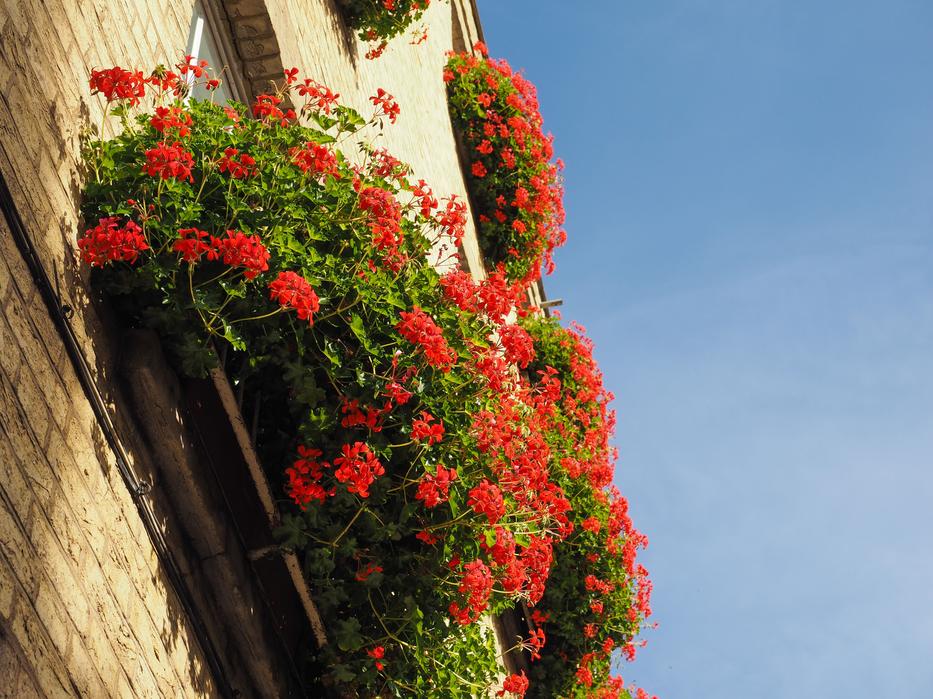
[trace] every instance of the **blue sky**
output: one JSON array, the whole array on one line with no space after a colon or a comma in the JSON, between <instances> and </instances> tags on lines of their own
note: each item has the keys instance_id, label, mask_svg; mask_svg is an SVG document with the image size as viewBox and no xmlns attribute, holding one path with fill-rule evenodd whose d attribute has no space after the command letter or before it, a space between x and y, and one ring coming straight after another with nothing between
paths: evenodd
<instances>
[{"instance_id":1,"label":"blue sky","mask_svg":"<svg viewBox=\"0 0 933 699\"><path fill-rule=\"evenodd\" d=\"M666 699L773 699L804 695L830 699L933 698L933 2L916 0L478 0L490 52L524 69L538 87L545 121L566 164L569 244L557 255L558 271L545 281L549 296L565 298L563 315L587 325L619 412L620 484L652 546L644 557L655 582L655 617L661 625L625 676Z\"/></svg>"}]
</instances>

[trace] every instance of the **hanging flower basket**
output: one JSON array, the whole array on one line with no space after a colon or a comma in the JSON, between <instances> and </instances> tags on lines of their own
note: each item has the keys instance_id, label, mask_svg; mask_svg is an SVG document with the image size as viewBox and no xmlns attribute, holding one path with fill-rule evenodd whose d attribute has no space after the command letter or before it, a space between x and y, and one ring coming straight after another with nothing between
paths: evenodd
<instances>
[{"instance_id":1,"label":"hanging flower basket","mask_svg":"<svg viewBox=\"0 0 933 699\"><path fill-rule=\"evenodd\" d=\"M524 286L498 271L479 284L456 265L467 212L457 197L439 197L392 155L362 141L353 160L342 152L364 126L391 126L400 108L383 89L370 99L371 117L342 105L334 92L290 69L280 85L250 106L184 100L189 78L217 86L205 66L180 63L173 72L161 68L150 75L118 68L93 73L90 87L103 95L122 128L113 140L89 142L85 155L89 176L82 210L88 227L77 243L97 287L105 292L128 323L155 329L180 371L196 377L216 368L215 345L227 348L229 379L258 406L254 440L259 460L283 513L278 537L299 559L327 632L328 643L307 653L336 692L348 696L460 696L551 691L566 684L568 696L611 685L607 668L613 647L630 647L648 611L646 575L628 561L642 543L611 488L613 454L607 445L613 423L599 375L583 337L538 319L522 299ZM531 671L500 680L500 657L483 616L524 605L530 609L534 633L513 643L543 662ZM551 627L569 651L547 650ZM552 571L562 571L558 589L550 591Z\"/></svg>"}]
</instances>

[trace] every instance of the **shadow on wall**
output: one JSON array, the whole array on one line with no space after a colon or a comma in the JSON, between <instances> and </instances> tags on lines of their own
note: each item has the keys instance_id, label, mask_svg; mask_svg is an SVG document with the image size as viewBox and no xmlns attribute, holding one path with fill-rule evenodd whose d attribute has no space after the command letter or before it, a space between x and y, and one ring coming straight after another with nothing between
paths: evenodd
<instances>
[{"instance_id":1,"label":"shadow on wall","mask_svg":"<svg viewBox=\"0 0 933 699\"><path fill-rule=\"evenodd\" d=\"M128 492L116 470L114 456L79 385L63 345L29 271L10 235L4 233L0 246L10 277L0 309L2 332L10 337L3 352L11 363L3 365L2 432L16 448L16 459L3 461L19 475L0 479L0 515L29 517L28 540L11 559L12 531L0 532L0 567L10 565L20 618L0 640L0 656L17 645L39 688L47 670L69 694L95 696L132 690L141 694L212 695L213 682L164 571L157 564ZM88 291L87 276L75 254L83 176L79 153L80 134L88 132L91 112L87 88L88 71L102 62L140 65L143 42L125 41L135 52L108 57L106 47L84 50L71 39L67 47L59 36L94 35L91 27L77 26L78 16L65 16L59 27L39 1L0 4L0 70L5 82L0 107L0 170L57 296L75 311L72 322L109 406L123 404L113 376L117 346ZM133 464L145 464L138 445L127 439ZM102 16L117 20L115 3ZM184 33L172 53L182 53ZM11 484L20 480L26 485L14 492ZM164 530L168 523L163 516L156 525ZM117 410L118 431L125 430Z\"/></svg>"},{"instance_id":2,"label":"shadow on wall","mask_svg":"<svg viewBox=\"0 0 933 699\"><path fill-rule=\"evenodd\" d=\"M247 79L250 94L244 97L248 100L268 90L270 80L281 80L284 67L281 59L279 42L266 0L202 0L202 2L217 2L217 13L225 17L229 25L229 35L233 37L234 50L240 63L240 70ZM345 0L313 0L321 9L308 16L323 18L333 36L339 38L335 44L349 63L357 69L360 56L354 30L346 22Z\"/></svg>"},{"instance_id":3,"label":"shadow on wall","mask_svg":"<svg viewBox=\"0 0 933 699\"><path fill-rule=\"evenodd\" d=\"M331 27L335 34L341 38L341 46L346 56L355 68L360 58L354 30L348 26L346 20L345 7L349 4L349 0L323 0L325 6L328 11L331 22Z\"/></svg>"}]
</instances>

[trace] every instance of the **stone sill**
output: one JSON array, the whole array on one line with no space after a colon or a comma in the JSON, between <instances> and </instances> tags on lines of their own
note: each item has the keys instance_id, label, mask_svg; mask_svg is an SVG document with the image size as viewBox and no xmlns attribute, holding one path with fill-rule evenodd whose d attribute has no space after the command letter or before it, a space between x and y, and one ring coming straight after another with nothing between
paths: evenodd
<instances>
[{"instance_id":1,"label":"stone sill","mask_svg":"<svg viewBox=\"0 0 933 699\"><path fill-rule=\"evenodd\" d=\"M247 551L247 555L259 575L264 569L270 576L277 561L281 561L307 618L319 647L327 643L324 627L295 553L275 545L272 532L280 526L281 516L269 483L263 471L230 381L222 367L211 371L210 379L200 381L192 379L186 381L186 391L190 396L189 405L203 439L215 442L216 446L229 452L231 459L227 463L237 470L241 478L245 470L254 489L221 482L225 497L231 505L236 502L237 524L242 526L246 517L256 528L244 533L245 542L256 537L263 542ZM224 432L232 433L233 441L228 441ZM217 424L218 417L224 418L226 424ZM203 431L202 426L211 428L209 432Z\"/></svg>"},{"instance_id":2,"label":"stone sill","mask_svg":"<svg viewBox=\"0 0 933 699\"><path fill-rule=\"evenodd\" d=\"M125 334L121 350L120 371L132 418L146 458L135 467L151 485L148 498L191 590L200 616L206 621L211 641L220 653L229 682L243 696L277 697L307 695L308 681L299 669L304 650L309 644L326 645L326 632L295 553L278 548L273 533L281 519L271 487L263 472L230 381L223 369L216 369L205 379L179 378L164 359L158 337L150 331L132 330Z\"/></svg>"}]
</instances>

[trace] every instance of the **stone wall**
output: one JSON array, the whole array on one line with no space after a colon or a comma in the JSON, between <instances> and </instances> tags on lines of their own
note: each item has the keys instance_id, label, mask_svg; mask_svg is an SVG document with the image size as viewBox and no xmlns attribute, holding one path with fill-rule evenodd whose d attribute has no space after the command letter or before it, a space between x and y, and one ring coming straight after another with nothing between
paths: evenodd
<instances>
[{"instance_id":1,"label":"stone wall","mask_svg":"<svg viewBox=\"0 0 933 699\"><path fill-rule=\"evenodd\" d=\"M187 697L217 694L204 655L157 556L45 306L4 222L0 219L0 679L0 696ZM142 479L158 481L157 455L134 426L130 401L115 378L120 339L107 323L106 308L95 303L75 254L81 175L78 153L81 133L102 119L102 102L88 93L87 78L90 68L116 65L145 68L175 62L185 49L194 0L7 0L0 5L0 170L30 237L63 302L76 310L73 324L128 451L133 469ZM433 186L437 195L466 194L440 75L446 49L465 47L480 37L470 1L434 2L425 19L430 38L419 47L399 38L377 62L364 59L365 49L346 28L333 0L292 0L285 2L229 0L219 4L244 62L245 82L255 89L287 65L324 82L342 94L343 102L367 112L369 96L380 86L396 96L403 113L381 143ZM161 509L160 525L177 545L179 524L169 507ZM465 243L470 268L482 275L473 230Z\"/></svg>"},{"instance_id":2,"label":"stone wall","mask_svg":"<svg viewBox=\"0 0 933 699\"><path fill-rule=\"evenodd\" d=\"M197 696L213 694L212 682L126 488L43 303L5 225L0 228L0 344L3 349L0 370L0 603L0 694L13 697ZM111 366L112 345L93 312L83 313L89 299L73 255L80 181L77 158L80 130L100 121L101 105L88 94L86 75L92 66L161 63L182 50L187 36L192 2L11 1L0 6L0 168L33 241L67 303L80 311L75 323L88 353L100 367ZM101 384L109 390L111 369L100 371Z\"/></svg>"}]
</instances>

